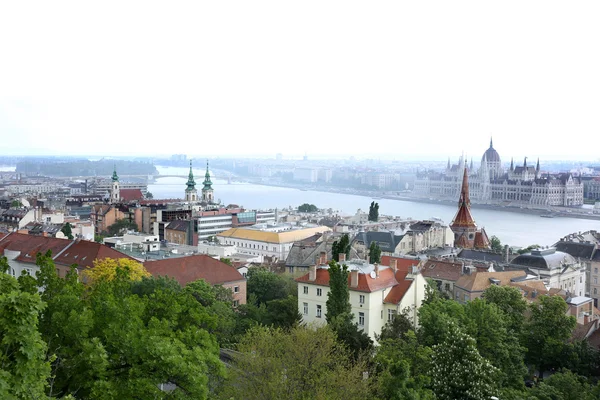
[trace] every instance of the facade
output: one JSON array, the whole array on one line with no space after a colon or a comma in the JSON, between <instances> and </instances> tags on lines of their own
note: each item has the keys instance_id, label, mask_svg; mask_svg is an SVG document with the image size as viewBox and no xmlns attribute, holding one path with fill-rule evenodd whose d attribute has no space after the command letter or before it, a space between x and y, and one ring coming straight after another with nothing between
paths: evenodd
<instances>
[{"instance_id":1,"label":"facade","mask_svg":"<svg viewBox=\"0 0 600 400\"><path fill-rule=\"evenodd\" d=\"M390 261L390 266L370 264L362 260L352 260L345 263L350 271L348 283L350 290L350 300L355 323L375 341L375 335L379 335L384 325L393 319L395 315L406 311L414 324L418 324L417 311L425 298L427 282L417 269L404 270L396 266L395 260ZM304 323L321 325L327 323L325 318L327 311L326 301L329 289L329 274L327 265L315 265L310 268L308 273L296 279L298 286L298 307Z\"/></svg>"},{"instance_id":2,"label":"facade","mask_svg":"<svg viewBox=\"0 0 600 400\"><path fill-rule=\"evenodd\" d=\"M151 261L145 261L144 266L149 273L156 277L161 276L167 276L174 279L184 286L191 282L202 279L212 285L221 285L231 290L233 295L233 305L246 304L246 279L233 267L207 255L193 255L184 257Z\"/></svg>"},{"instance_id":3,"label":"facade","mask_svg":"<svg viewBox=\"0 0 600 400\"><path fill-rule=\"evenodd\" d=\"M294 180L312 183L317 182L319 175L319 170L315 168L294 168Z\"/></svg>"},{"instance_id":4,"label":"facade","mask_svg":"<svg viewBox=\"0 0 600 400\"><path fill-rule=\"evenodd\" d=\"M217 235L218 240L223 244L236 246L239 253L261 257L262 260L269 259L286 260L289 252L295 242L305 239L316 234L330 231L330 228L323 226L303 227L282 224L268 227L261 227L257 226L242 228L232 228Z\"/></svg>"},{"instance_id":5,"label":"facade","mask_svg":"<svg viewBox=\"0 0 600 400\"><path fill-rule=\"evenodd\" d=\"M479 169L475 169L472 164L468 169L469 183L469 190L473 200L479 203L500 204L522 204L541 207L554 206L578 206L583 204L584 192L584 184L580 177L575 177L569 173L551 175L541 173L539 159L535 166L527 164L527 157L524 161L522 166L515 166L512 160L509 170L502 170L500 157L490 141L490 148L484 153ZM446 169L443 173L434 173L430 172L419 174L414 183L414 195L418 197L445 199L451 199L459 196L461 189L461 183L459 173L467 162L461 157L458 164L450 166L450 160Z\"/></svg>"},{"instance_id":6,"label":"facade","mask_svg":"<svg viewBox=\"0 0 600 400\"><path fill-rule=\"evenodd\" d=\"M456 282L454 286L454 299L458 302L463 304L474 299L479 298L483 295L484 291L493 285L504 286L508 285L513 279L524 278L527 276L526 272L522 270L517 270L515 271L489 272L475 272L462 275Z\"/></svg>"},{"instance_id":7,"label":"facade","mask_svg":"<svg viewBox=\"0 0 600 400\"><path fill-rule=\"evenodd\" d=\"M170 222L165 226L164 231L164 238L167 242L172 243L183 245L194 245L194 220L175 220Z\"/></svg>"},{"instance_id":8,"label":"facade","mask_svg":"<svg viewBox=\"0 0 600 400\"><path fill-rule=\"evenodd\" d=\"M111 180L110 198L109 201L110 204L116 204L120 202L121 201L120 188L119 179L116 171L116 167L115 166Z\"/></svg>"},{"instance_id":9,"label":"facade","mask_svg":"<svg viewBox=\"0 0 600 400\"><path fill-rule=\"evenodd\" d=\"M486 249L490 247L490 242L484 229L478 229L470 211L471 205L470 200L468 178L468 171L465 163L460 196L458 206L458 210L450 226L451 229L454 233L454 247L473 249L471 248Z\"/></svg>"}]
</instances>

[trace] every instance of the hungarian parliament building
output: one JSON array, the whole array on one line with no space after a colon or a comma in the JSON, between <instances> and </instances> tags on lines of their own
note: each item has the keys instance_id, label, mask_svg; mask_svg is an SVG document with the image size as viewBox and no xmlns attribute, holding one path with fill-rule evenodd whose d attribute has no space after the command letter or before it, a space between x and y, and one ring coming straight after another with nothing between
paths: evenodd
<instances>
[{"instance_id":1,"label":"hungarian parliament building","mask_svg":"<svg viewBox=\"0 0 600 400\"><path fill-rule=\"evenodd\" d=\"M414 185L414 195L421 197L458 200L460 193L463 174L466 167L468 173L469 190L472 202L492 204L550 206L579 206L583 204L584 192L584 187L581 179L569 173L552 174L540 172L539 158L536 165L529 165L526 157L522 165L515 166L512 160L508 170L502 169L501 160L490 139L490 146L483 155L479 168L474 168L472 160L469 166L464 158L460 156L458 164L451 165L450 160L444 172L433 172L429 171L418 173Z\"/></svg>"}]
</instances>

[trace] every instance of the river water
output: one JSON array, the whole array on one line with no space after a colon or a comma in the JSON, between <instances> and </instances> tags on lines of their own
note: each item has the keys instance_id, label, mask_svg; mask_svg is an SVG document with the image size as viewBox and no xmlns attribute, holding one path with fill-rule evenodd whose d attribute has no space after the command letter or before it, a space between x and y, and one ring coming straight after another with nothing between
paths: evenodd
<instances>
[{"instance_id":1,"label":"river water","mask_svg":"<svg viewBox=\"0 0 600 400\"><path fill-rule=\"evenodd\" d=\"M304 203L314 204L320 208L339 210L344 215L352 215L359 209L368 211L372 198L363 196L294 189L235 182L228 184L226 180L212 178L213 186L216 199L220 199L223 204L236 204L248 209L267 209L295 207ZM527 246L531 244L551 245L567 234L574 232L595 229L600 231L600 221L564 217L542 218L538 215L524 214L512 211L480 209L474 207L471 211L479 227L484 227L489 236L496 235L502 243L514 246ZM456 207L443 204L420 203L416 201L409 201L386 199L378 199L380 214L408 217L415 219L441 218L445 223L450 223L456 212ZM157 178L156 184L150 184L147 189L157 198L183 198L187 179L174 177ZM162 175L187 175L189 169L170 167L156 167ZM200 169L194 169L195 182L199 192L205 171Z\"/></svg>"}]
</instances>

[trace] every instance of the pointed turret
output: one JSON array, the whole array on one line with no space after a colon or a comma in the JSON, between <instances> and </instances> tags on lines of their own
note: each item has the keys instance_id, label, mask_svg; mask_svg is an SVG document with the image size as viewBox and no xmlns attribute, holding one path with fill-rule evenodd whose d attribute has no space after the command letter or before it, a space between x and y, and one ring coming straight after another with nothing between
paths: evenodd
<instances>
[{"instance_id":1,"label":"pointed turret","mask_svg":"<svg viewBox=\"0 0 600 400\"><path fill-rule=\"evenodd\" d=\"M205 178L203 183L202 194L202 200L207 203L211 203L211 205L214 201L214 191L212 187L212 183L210 174L209 169L209 164L207 159Z\"/></svg>"},{"instance_id":2,"label":"pointed turret","mask_svg":"<svg viewBox=\"0 0 600 400\"><path fill-rule=\"evenodd\" d=\"M540 167L539 158L538 156L536 168L536 172L539 172L540 171Z\"/></svg>"},{"instance_id":3,"label":"pointed turret","mask_svg":"<svg viewBox=\"0 0 600 400\"><path fill-rule=\"evenodd\" d=\"M511 172L514 171L514 160L515 159L511 158L510 170Z\"/></svg>"},{"instance_id":4,"label":"pointed turret","mask_svg":"<svg viewBox=\"0 0 600 400\"><path fill-rule=\"evenodd\" d=\"M119 180L119 178L116 171L116 164L114 164L113 175L112 173L112 178L111 178L113 182L118 182Z\"/></svg>"},{"instance_id":5,"label":"pointed turret","mask_svg":"<svg viewBox=\"0 0 600 400\"><path fill-rule=\"evenodd\" d=\"M193 202L198 201L197 191L195 187L195 182L192 169L192 162L190 159L190 168L188 178L188 180L186 184L187 186L185 190L185 201L189 202Z\"/></svg>"},{"instance_id":6,"label":"pointed turret","mask_svg":"<svg viewBox=\"0 0 600 400\"><path fill-rule=\"evenodd\" d=\"M525 157L524 160L524 168L526 171L527 167L527 157Z\"/></svg>"},{"instance_id":7,"label":"pointed turret","mask_svg":"<svg viewBox=\"0 0 600 400\"><path fill-rule=\"evenodd\" d=\"M461 192L458 204L458 210L450 227L455 235L454 246L465 248L474 248L475 236L477 232L477 226L471 214L470 209L471 203L470 203L468 179L468 172L466 162L464 168Z\"/></svg>"},{"instance_id":8,"label":"pointed turret","mask_svg":"<svg viewBox=\"0 0 600 400\"><path fill-rule=\"evenodd\" d=\"M492 135L490 138L490 149L493 148L493 144Z\"/></svg>"}]
</instances>

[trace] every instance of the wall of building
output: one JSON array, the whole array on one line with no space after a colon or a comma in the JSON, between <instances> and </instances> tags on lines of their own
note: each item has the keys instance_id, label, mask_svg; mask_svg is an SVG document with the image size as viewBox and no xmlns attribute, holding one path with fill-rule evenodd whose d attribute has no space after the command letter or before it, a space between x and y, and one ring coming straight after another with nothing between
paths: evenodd
<instances>
[{"instance_id":1,"label":"wall of building","mask_svg":"<svg viewBox=\"0 0 600 400\"><path fill-rule=\"evenodd\" d=\"M233 294L234 305L241 305L246 304L247 293L247 289L246 280L242 280L235 282L231 282L223 284L223 287L227 288L231 290Z\"/></svg>"}]
</instances>

